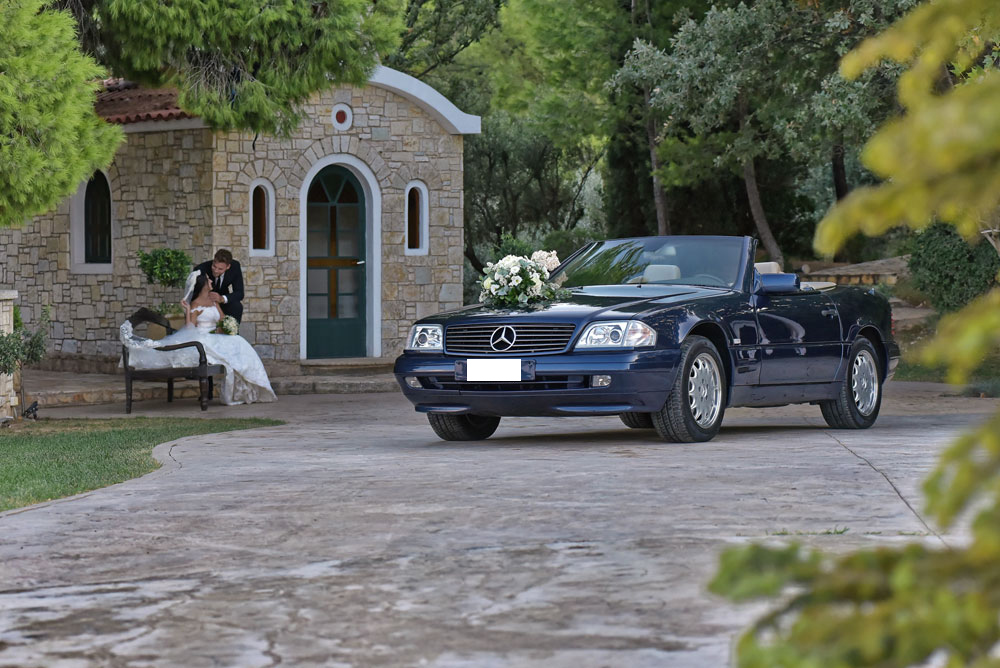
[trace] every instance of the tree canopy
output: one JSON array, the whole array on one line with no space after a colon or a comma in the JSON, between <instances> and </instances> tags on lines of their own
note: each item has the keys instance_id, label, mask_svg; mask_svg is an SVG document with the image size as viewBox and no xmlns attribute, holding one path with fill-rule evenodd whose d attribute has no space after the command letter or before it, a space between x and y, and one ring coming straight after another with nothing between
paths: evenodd
<instances>
[{"instance_id":1,"label":"tree canopy","mask_svg":"<svg viewBox=\"0 0 1000 668\"><path fill-rule=\"evenodd\" d=\"M68 13L45 8L41 0L15 0L0 3L0 113L0 227L22 224L29 217L52 208L98 168L109 164L122 136L120 129L107 125L94 112L95 95L104 72L94 60L81 52L74 30L74 20Z\"/></svg>"},{"instance_id":2,"label":"tree canopy","mask_svg":"<svg viewBox=\"0 0 1000 668\"><path fill-rule=\"evenodd\" d=\"M238 0L176 0L166 3L150 0L55 0L55 5L70 10L77 20L83 48L114 73L154 87L170 85L179 88L181 106L203 118L213 128L240 129L286 135L299 123L298 107L312 94L334 83L365 84L378 61L394 49L399 38L399 0L327 0L257 3Z\"/></svg>"},{"instance_id":3,"label":"tree canopy","mask_svg":"<svg viewBox=\"0 0 1000 668\"><path fill-rule=\"evenodd\" d=\"M837 196L842 197L848 189L843 161L846 143L860 143L889 112L889 86L894 80L892 68L878 70L859 82L847 82L836 72L837 56L865 36L878 31L912 5L914 0L846 0L842 3L800 3L793 0L759 0L753 4L711 8L702 19L686 19L665 49L638 39L615 78L616 86L637 85L650 89L650 105L664 120L660 134L668 161L663 170L669 182L681 185L703 179L709 166L741 173L759 237L774 261L784 260L764 208L758 182L761 161L788 157L806 162L832 161ZM684 152L683 144L695 144L698 150Z\"/></svg>"}]
</instances>

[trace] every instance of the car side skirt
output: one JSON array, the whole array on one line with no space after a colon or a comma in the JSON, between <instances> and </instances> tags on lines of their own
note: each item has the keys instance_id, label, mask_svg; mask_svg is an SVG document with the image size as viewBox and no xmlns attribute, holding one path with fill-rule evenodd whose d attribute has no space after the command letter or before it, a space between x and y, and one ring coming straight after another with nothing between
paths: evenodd
<instances>
[{"instance_id":1,"label":"car side skirt","mask_svg":"<svg viewBox=\"0 0 1000 668\"><path fill-rule=\"evenodd\" d=\"M730 406L737 407L772 407L790 404L803 403L831 400L836 397L843 383L839 382L784 385L752 385L736 386L731 389L731 397Z\"/></svg>"}]
</instances>

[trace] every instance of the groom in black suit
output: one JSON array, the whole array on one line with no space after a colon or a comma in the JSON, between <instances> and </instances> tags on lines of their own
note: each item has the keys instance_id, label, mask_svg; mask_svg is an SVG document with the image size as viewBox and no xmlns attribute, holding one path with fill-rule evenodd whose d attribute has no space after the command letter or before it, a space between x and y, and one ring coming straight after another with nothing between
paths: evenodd
<instances>
[{"instance_id":1,"label":"groom in black suit","mask_svg":"<svg viewBox=\"0 0 1000 668\"><path fill-rule=\"evenodd\" d=\"M209 274L212 278L212 289L211 296L212 300L219 304L224 315L230 315L241 323L243 308L241 303L244 295L244 284L240 263L233 259L231 252L225 249L220 249L215 254L213 260L205 262L196 266L194 270Z\"/></svg>"}]
</instances>

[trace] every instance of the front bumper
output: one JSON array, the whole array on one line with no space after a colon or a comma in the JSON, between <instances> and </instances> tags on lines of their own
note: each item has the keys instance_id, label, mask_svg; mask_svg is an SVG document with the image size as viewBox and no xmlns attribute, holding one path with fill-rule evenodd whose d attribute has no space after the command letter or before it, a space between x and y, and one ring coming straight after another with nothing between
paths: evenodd
<instances>
[{"instance_id":1,"label":"front bumper","mask_svg":"<svg viewBox=\"0 0 1000 668\"><path fill-rule=\"evenodd\" d=\"M405 353L396 359L394 374L404 394L419 412L510 416L612 415L624 412L651 412L662 408L673 383L679 357L679 349L642 351L582 352L532 357L535 369L533 381L487 383L455 380L455 363L468 358L461 356L421 353ZM594 375L608 375L612 382L606 387L592 387L591 380ZM417 378L422 386L418 389L411 388L405 380L408 376Z\"/></svg>"}]
</instances>

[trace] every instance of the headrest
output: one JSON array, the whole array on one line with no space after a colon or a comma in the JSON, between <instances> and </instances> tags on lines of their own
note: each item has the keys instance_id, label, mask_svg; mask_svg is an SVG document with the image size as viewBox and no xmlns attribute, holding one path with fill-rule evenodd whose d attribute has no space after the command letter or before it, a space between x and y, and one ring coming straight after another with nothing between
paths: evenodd
<instances>
[{"instance_id":1,"label":"headrest","mask_svg":"<svg viewBox=\"0 0 1000 668\"><path fill-rule=\"evenodd\" d=\"M782 268L780 264L776 262L761 262L755 263L754 268L761 274L771 274L782 273Z\"/></svg>"},{"instance_id":2,"label":"headrest","mask_svg":"<svg viewBox=\"0 0 1000 668\"><path fill-rule=\"evenodd\" d=\"M653 283L674 280L681 277L680 269L677 265L667 264L651 264L645 268L642 279L642 283Z\"/></svg>"}]
</instances>

